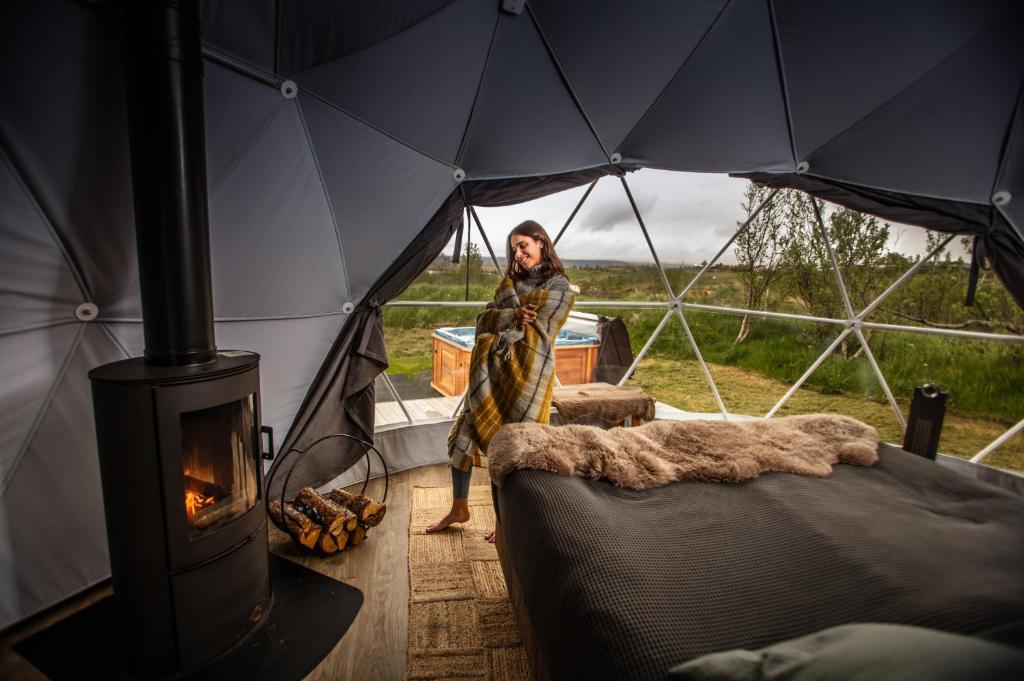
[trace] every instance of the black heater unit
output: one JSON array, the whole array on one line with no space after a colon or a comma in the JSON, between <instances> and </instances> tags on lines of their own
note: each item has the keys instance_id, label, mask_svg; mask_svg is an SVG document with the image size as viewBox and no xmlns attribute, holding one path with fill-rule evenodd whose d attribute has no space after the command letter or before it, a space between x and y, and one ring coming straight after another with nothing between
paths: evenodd
<instances>
[{"instance_id":1,"label":"black heater unit","mask_svg":"<svg viewBox=\"0 0 1024 681\"><path fill-rule=\"evenodd\" d=\"M187 675L233 649L262 622L272 605L260 441L259 356L248 352L217 352L214 341L206 186L201 29L198 0L140 0L123 3L125 83L146 356L99 367L90 372L118 627L122 672L133 677L149 678Z\"/></svg>"},{"instance_id":2,"label":"black heater unit","mask_svg":"<svg viewBox=\"0 0 1024 681\"><path fill-rule=\"evenodd\" d=\"M170 676L194 670L231 649L260 624L271 605L263 477L261 468L258 354L222 352L213 363L181 367L156 367L139 358L106 365L91 371L102 479L123 670L139 678Z\"/></svg>"}]
</instances>

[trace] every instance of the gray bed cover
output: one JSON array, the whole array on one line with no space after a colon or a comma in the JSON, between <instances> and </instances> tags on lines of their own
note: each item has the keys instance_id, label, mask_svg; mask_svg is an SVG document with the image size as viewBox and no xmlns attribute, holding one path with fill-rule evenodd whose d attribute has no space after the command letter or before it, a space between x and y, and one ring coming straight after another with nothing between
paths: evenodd
<instances>
[{"instance_id":1,"label":"gray bed cover","mask_svg":"<svg viewBox=\"0 0 1024 681\"><path fill-rule=\"evenodd\" d=\"M870 469L839 464L830 479L771 473L746 483L680 483L648 491L622 490L604 482L531 470L514 472L495 494L501 530L528 615L549 679L663 679L669 667L710 652L740 647L754 648L848 622L904 623L1024 645L1024 499L890 446L881 446L879 463Z\"/></svg>"}]
</instances>

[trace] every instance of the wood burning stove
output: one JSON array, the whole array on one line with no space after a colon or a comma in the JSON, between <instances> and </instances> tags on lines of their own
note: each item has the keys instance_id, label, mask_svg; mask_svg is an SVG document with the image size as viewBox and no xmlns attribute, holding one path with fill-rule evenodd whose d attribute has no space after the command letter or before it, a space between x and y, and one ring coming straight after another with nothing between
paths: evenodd
<instances>
[{"instance_id":1,"label":"wood burning stove","mask_svg":"<svg viewBox=\"0 0 1024 681\"><path fill-rule=\"evenodd\" d=\"M230 651L261 623L271 606L267 533L260 446L259 356L248 352L217 352L214 335L207 208L200 13L197 0L139 0L123 3L125 81L145 347L144 356L99 367L91 372L94 405L123 673L144 678L186 675Z\"/></svg>"},{"instance_id":2,"label":"wood burning stove","mask_svg":"<svg viewBox=\"0 0 1024 681\"><path fill-rule=\"evenodd\" d=\"M137 677L167 676L194 670L235 646L262 621L271 606L263 477L261 467L258 356L247 352L219 353L214 363L179 367L155 367L138 358L101 366L91 372L104 497L124 670Z\"/></svg>"}]
</instances>

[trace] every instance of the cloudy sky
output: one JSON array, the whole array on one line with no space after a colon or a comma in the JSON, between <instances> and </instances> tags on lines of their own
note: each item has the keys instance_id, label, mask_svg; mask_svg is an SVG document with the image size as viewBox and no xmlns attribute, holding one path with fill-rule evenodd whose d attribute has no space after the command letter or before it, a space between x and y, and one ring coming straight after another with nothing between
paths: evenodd
<instances>
[{"instance_id":1,"label":"cloudy sky","mask_svg":"<svg viewBox=\"0 0 1024 681\"><path fill-rule=\"evenodd\" d=\"M661 260L667 264L696 263L711 258L736 229L743 216L740 201L747 182L724 175L674 172L645 169L628 175L627 179ZM600 180L558 245L559 256L568 259L606 259L642 262L653 262L650 253L619 180L612 176ZM510 229L524 220L533 219L543 225L554 238L587 188L580 187L534 201L509 207L478 209L478 214L497 254L502 257L504 239ZM921 228L892 224L890 245L902 253L915 254L923 252L925 232ZM722 260L727 263L736 262L731 248ZM445 252L452 252L450 243ZM474 242L478 242L474 227Z\"/></svg>"}]
</instances>

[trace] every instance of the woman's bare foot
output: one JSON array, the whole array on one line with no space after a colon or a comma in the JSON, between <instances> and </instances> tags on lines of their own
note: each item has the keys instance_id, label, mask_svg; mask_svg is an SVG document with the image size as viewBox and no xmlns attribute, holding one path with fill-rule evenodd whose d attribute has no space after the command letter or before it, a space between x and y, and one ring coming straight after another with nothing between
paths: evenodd
<instances>
[{"instance_id":1,"label":"woman's bare foot","mask_svg":"<svg viewBox=\"0 0 1024 681\"><path fill-rule=\"evenodd\" d=\"M492 530L486 533L484 539L489 543L495 543L496 537L496 530Z\"/></svg>"},{"instance_id":2,"label":"woman's bare foot","mask_svg":"<svg viewBox=\"0 0 1024 681\"><path fill-rule=\"evenodd\" d=\"M435 533L440 532L446 529L452 524L466 522L470 519L470 514L467 500L455 500L449 513L434 525L426 528L426 533Z\"/></svg>"}]
</instances>

